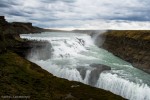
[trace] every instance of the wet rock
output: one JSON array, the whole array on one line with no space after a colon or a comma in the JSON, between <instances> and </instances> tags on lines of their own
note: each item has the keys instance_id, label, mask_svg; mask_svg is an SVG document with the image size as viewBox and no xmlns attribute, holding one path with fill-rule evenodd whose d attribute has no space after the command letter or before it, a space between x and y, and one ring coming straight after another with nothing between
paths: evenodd
<instances>
[{"instance_id":1,"label":"wet rock","mask_svg":"<svg viewBox=\"0 0 150 100\"><path fill-rule=\"evenodd\" d=\"M91 64L90 66L94 68L95 69L91 71L89 79L89 84L93 86L95 86L95 84L97 83L97 79L98 81L100 74L104 71L108 71L112 69L108 66L100 64Z\"/></svg>"},{"instance_id":2,"label":"wet rock","mask_svg":"<svg viewBox=\"0 0 150 100\"><path fill-rule=\"evenodd\" d=\"M51 58L52 52L53 52L52 47L50 43L46 41L35 41L33 42L32 42L29 44L31 48L32 47L29 51L28 49L28 53L29 57L28 55L29 58L32 57L30 58L34 57L35 59L42 60L46 60Z\"/></svg>"},{"instance_id":3,"label":"wet rock","mask_svg":"<svg viewBox=\"0 0 150 100\"><path fill-rule=\"evenodd\" d=\"M83 80L85 78L87 69L82 67L81 68L77 68L77 69L79 72Z\"/></svg>"},{"instance_id":4,"label":"wet rock","mask_svg":"<svg viewBox=\"0 0 150 100\"><path fill-rule=\"evenodd\" d=\"M91 69L89 69L85 67L81 66L76 69L79 71L79 72L83 80L85 79L87 72L87 70L91 70L91 72L88 79L88 84L92 86L96 86L94 85L96 84L98 79L99 79L100 74L104 71L108 71L112 69L108 66L100 64L90 64Z\"/></svg>"},{"instance_id":5,"label":"wet rock","mask_svg":"<svg viewBox=\"0 0 150 100\"><path fill-rule=\"evenodd\" d=\"M30 57L35 57L35 59L42 60L46 60L50 58L51 58L53 50L50 43L46 41L25 41L27 42L23 42L16 45L15 47L11 48L11 49L21 56L23 57L32 58Z\"/></svg>"},{"instance_id":6,"label":"wet rock","mask_svg":"<svg viewBox=\"0 0 150 100\"><path fill-rule=\"evenodd\" d=\"M83 39L75 38L77 39L79 44L83 46L85 45L85 41Z\"/></svg>"}]
</instances>

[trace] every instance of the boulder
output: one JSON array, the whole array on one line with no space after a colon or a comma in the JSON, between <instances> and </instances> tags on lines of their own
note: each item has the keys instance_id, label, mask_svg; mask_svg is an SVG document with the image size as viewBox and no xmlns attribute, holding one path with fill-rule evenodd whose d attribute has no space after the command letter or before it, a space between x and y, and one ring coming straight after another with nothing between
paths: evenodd
<instances>
[{"instance_id":1,"label":"boulder","mask_svg":"<svg viewBox=\"0 0 150 100\"><path fill-rule=\"evenodd\" d=\"M96 84L98 79L99 79L100 74L104 71L108 71L111 70L111 67L105 65L99 64L91 64L90 66L95 69L91 71L89 79L89 84L93 86L95 86L95 84Z\"/></svg>"},{"instance_id":2,"label":"boulder","mask_svg":"<svg viewBox=\"0 0 150 100\"><path fill-rule=\"evenodd\" d=\"M85 79L87 69L82 67L81 68L77 68L77 69L79 72L83 80L84 80L84 77Z\"/></svg>"},{"instance_id":3,"label":"boulder","mask_svg":"<svg viewBox=\"0 0 150 100\"><path fill-rule=\"evenodd\" d=\"M90 67L92 67L92 70L89 76L88 80L88 84L92 86L96 86L94 85L96 84L98 80L100 75L103 71L107 71L111 70L111 67L105 65L99 64L90 64ZM83 66L78 67L77 69L79 72L83 80L84 80L86 76L87 70L89 70L89 69Z\"/></svg>"}]
</instances>

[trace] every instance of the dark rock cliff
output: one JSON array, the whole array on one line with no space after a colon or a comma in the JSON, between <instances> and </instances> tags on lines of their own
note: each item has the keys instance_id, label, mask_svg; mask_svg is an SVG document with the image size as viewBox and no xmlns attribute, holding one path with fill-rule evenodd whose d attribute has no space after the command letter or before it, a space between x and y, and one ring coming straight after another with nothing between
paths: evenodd
<instances>
[{"instance_id":1,"label":"dark rock cliff","mask_svg":"<svg viewBox=\"0 0 150 100\"><path fill-rule=\"evenodd\" d=\"M16 47L22 44L23 41L20 38L19 34L26 34L33 33L37 33L42 32L47 30L40 28L32 26L32 23L27 23L17 22L9 23L6 21L4 16L0 16L0 53L7 50L9 47L9 49L11 48L15 49L13 48Z\"/></svg>"},{"instance_id":2,"label":"dark rock cliff","mask_svg":"<svg viewBox=\"0 0 150 100\"><path fill-rule=\"evenodd\" d=\"M89 77L88 82L91 86L95 86L99 77L99 76L102 72L111 70L111 67L104 65L100 64L96 64L94 63L89 65L91 66L89 67L93 68L93 69L90 74ZM79 71L79 72L83 80L85 79L87 70L89 69L85 68L81 67L83 66L78 66L80 67L76 69Z\"/></svg>"},{"instance_id":3,"label":"dark rock cliff","mask_svg":"<svg viewBox=\"0 0 150 100\"><path fill-rule=\"evenodd\" d=\"M127 31L124 30L120 31L115 30L113 31L108 31L98 37L101 38L105 38L105 42L101 45L98 46L101 47L111 52L115 55L129 62L135 67L140 69L148 73L150 73L150 31L146 30L133 30ZM101 44L100 42L99 44Z\"/></svg>"}]
</instances>

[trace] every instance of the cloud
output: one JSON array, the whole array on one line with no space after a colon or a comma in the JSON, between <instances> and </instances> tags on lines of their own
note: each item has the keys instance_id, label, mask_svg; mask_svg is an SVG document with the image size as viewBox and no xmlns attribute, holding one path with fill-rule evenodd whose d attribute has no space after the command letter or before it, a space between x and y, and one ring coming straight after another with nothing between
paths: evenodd
<instances>
[{"instance_id":1,"label":"cloud","mask_svg":"<svg viewBox=\"0 0 150 100\"><path fill-rule=\"evenodd\" d=\"M132 21L116 20L85 20L87 21L76 20L75 24L74 21L68 20L63 20L61 21L56 21L50 26L53 28L68 29L88 29L103 30L109 29L124 30L146 30L150 28L150 22L148 21L144 22L146 21L143 22L139 21ZM67 23L65 24L62 23Z\"/></svg>"},{"instance_id":2,"label":"cloud","mask_svg":"<svg viewBox=\"0 0 150 100\"><path fill-rule=\"evenodd\" d=\"M109 28L120 29L124 28L129 29L129 27L135 29L149 29L150 15L149 10L150 12L150 1L148 0L142 0L144 1L138 0L87 0L1 0L0 5L0 11L1 9L0 15L5 15L7 19L11 22L14 21L29 21L33 23L35 25L42 27L59 28L70 27L79 28L83 27L88 28L88 27L99 28L105 27L106 29Z\"/></svg>"}]
</instances>

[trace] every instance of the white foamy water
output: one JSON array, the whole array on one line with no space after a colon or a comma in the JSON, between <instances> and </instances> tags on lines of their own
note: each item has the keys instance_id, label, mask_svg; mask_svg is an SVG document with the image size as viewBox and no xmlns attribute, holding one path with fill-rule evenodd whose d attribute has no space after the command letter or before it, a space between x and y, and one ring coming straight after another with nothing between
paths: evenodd
<instances>
[{"instance_id":1,"label":"white foamy water","mask_svg":"<svg viewBox=\"0 0 150 100\"><path fill-rule=\"evenodd\" d=\"M129 63L120 59L107 51L103 49L99 48L95 45L94 44L91 38L91 37L86 34L71 33L59 32L46 32L48 33L36 34L22 34L21 37L22 38L30 40L44 41L46 40L51 44L53 51L51 51L52 55L51 58L49 58L45 60L39 59L34 59L37 58L34 52L34 50L28 55L28 59L33 62L39 65L44 69L48 71L54 75L59 77L81 82L87 84L110 91L123 97L132 100L150 100L150 75L140 70L135 68ZM101 64L106 65L111 67L111 71L97 72L94 67L89 66L94 63L95 64ZM94 74L92 72L93 70Z\"/></svg>"},{"instance_id":2,"label":"white foamy water","mask_svg":"<svg viewBox=\"0 0 150 100\"><path fill-rule=\"evenodd\" d=\"M96 87L102 88L103 89L108 90L116 94L118 94L122 96L131 100L149 100L150 98L150 88L146 85L148 84L143 84L145 83L141 84L132 82L119 77L118 75L109 73L102 73L99 78L98 83L97 81Z\"/></svg>"}]
</instances>

